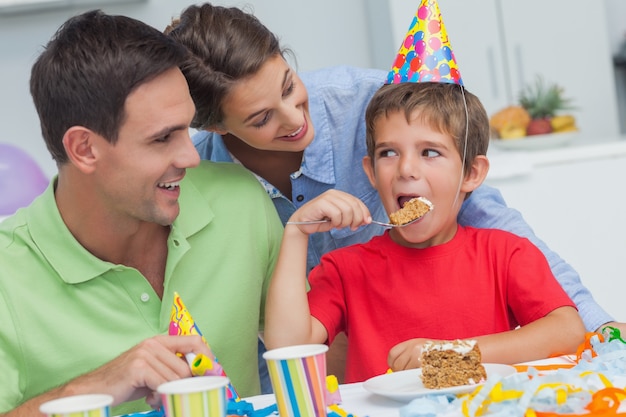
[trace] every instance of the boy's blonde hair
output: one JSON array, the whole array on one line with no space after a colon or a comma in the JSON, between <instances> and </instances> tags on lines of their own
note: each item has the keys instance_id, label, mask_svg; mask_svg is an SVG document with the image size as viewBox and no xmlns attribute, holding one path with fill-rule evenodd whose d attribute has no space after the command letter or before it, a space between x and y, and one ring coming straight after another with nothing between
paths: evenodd
<instances>
[{"instance_id":1,"label":"boy's blonde hair","mask_svg":"<svg viewBox=\"0 0 626 417\"><path fill-rule=\"evenodd\" d=\"M487 114L481 102L476 96L457 84L428 82L412 83L405 83L384 85L373 96L367 108L365 117L366 127L367 152L373 163L375 158L375 123L381 117L386 117L391 113L403 111L407 121L415 117L416 110L418 119L441 133L450 135L454 140L460 155L464 154L466 130L467 128L467 148L465 152L465 175L470 171L472 162L477 155L486 155L490 134L489 122ZM464 101L467 103L467 117Z\"/></svg>"}]
</instances>

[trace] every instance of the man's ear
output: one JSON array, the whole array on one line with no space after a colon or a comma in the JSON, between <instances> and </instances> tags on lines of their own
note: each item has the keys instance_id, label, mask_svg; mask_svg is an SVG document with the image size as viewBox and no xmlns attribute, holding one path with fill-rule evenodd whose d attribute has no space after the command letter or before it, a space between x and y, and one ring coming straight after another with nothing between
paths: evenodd
<instances>
[{"instance_id":1,"label":"man's ear","mask_svg":"<svg viewBox=\"0 0 626 417\"><path fill-rule=\"evenodd\" d=\"M375 172L372 159L368 156L364 156L362 162L362 166L373 188L377 189L376 185Z\"/></svg>"},{"instance_id":2,"label":"man's ear","mask_svg":"<svg viewBox=\"0 0 626 417\"><path fill-rule=\"evenodd\" d=\"M484 155L479 155L474 158L469 173L465 175L461 189L461 191L466 192L470 192L474 190L480 186L485 179L487 175L489 168L489 162L488 158Z\"/></svg>"},{"instance_id":3,"label":"man's ear","mask_svg":"<svg viewBox=\"0 0 626 417\"><path fill-rule=\"evenodd\" d=\"M74 126L67 130L63 138L63 144L69 160L75 167L83 172L88 173L94 170L98 155L98 151L95 141L95 133L89 129L81 126Z\"/></svg>"}]
</instances>

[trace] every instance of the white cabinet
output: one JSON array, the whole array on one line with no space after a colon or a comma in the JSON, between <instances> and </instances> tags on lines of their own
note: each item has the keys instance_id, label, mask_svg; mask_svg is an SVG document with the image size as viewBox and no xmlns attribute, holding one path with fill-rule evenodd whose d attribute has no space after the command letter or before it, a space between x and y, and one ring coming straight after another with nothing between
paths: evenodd
<instances>
[{"instance_id":1,"label":"white cabinet","mask_svg":"<svg viewBox=\"0 0 626 417\"><path fill-rule=\"evenodd\" d=\"M626 176L626 136L620 140L592 145L569 146L564 148L530 152L490 151L491 171L486 183L499 189L509 206L520 211L537 236L578 271L584 284L592 293L597 302L620 321L626 321L626 308L623 303L626 292L626 273L624 269L624 259L626 255L626 216L624 210L626 199L621 183ZM491 172L505 172L512 166L531 166L530 170L523 170L517 175L508 170L511 175L507 178L492 176Z\"/></svg>"},{"instance_id":2,"label":"white cabinet","mask_svg":"<svg viewBox=\"0 0 626 417\"><path fill-rule=\"evenodd\" d=\"M542 75L547 81L556 82L565 89L566 95L573 98L577 107L575 113L581 133L589 141L618 134L619 129L616 92L604 1L591 2L580 0L439 0L439 7L466 87L480 98L490 115L507 105L515 103L523 86L534 81L536 75ZM380 11L380 5L370 18L373 23L373 36L388 40L388 55L389 68L420 2L415 0L385 0L391 26L384 25L385 16ZM376 51L377 65L385 68L383 53ZM381 42L377 42L375 48L382 48Z\"/></svg>"}]
</instances>

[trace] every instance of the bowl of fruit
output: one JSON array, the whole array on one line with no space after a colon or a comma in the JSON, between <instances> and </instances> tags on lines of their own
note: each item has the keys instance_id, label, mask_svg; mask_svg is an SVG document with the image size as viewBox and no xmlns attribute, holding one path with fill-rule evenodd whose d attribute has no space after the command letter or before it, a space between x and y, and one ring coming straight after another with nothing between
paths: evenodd
<instances>
[{"instance_id":1,"label":"bowl of fruit","mask_svg":"<svg viewBox=\"0 0 626 417\"><path fill-rule=\"evenodd\" d=\"M564 145L579 135L575 117L569 111L573 109L570 99L564 97L562 88L555 84L547 84L541 77L537 77L536 82L523 89L519 96L518 104L509 106L497 112L490 117L490 121L493 143L500 147L515 149L538 149L549 148Z\"/></svg>"}]
</instances>

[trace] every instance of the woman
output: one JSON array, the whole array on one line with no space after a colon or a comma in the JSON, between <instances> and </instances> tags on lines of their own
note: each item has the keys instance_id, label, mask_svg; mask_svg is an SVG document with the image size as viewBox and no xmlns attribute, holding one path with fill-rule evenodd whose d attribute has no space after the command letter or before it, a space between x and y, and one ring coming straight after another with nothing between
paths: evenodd
<instances>
[{"instance_id":1,"label":"woman","mask_svg":"<svg viewBox=\"0 0 626 417\"><path fill-rule=\"evenodd\" d=\"M254 16L239 9L215 6L208 4L189 6L165 32L189 48L191 56L183 70L196 106L196 116L191 126L200 130L193 139L202 159L240 163L256 174L273 200L281 219L285 222L298 207L329 189L338 189L353 194L365 202L375 220L386 220L386 215L376 192L369 183L360 163L366 154L364 114L370 98L386 79L386 71L345 67L335 67L298 75L285 60L286 51L281 49L278 39ZM518 212L507 207L497 189L482 185L464 203L458 218L461 225L503 229L528 238L542 250L559 282L575 303L587 329L593 331L613 320L594 300L589 291L583 286L577 273L537 238ZM311 235L309 245L308 268L315 266L323 254L336 248L367 240L383 232L382 228L370 224L355 231L343 229Z\"/></svg>"}]
</instances>

